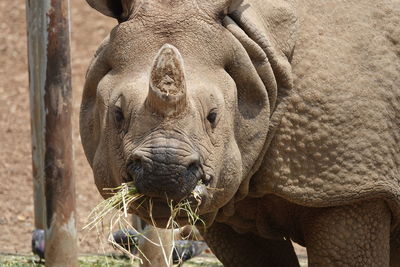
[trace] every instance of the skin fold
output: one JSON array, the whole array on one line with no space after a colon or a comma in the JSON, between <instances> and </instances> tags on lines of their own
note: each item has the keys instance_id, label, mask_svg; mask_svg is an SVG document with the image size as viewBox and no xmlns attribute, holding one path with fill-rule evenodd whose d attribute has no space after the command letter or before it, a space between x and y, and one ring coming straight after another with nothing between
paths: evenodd
<instances>
[{"instance_id":1,"label":"skin fold","mask_svg":"<svg viewBox=\"0 0 400 267\"><path fill-rule=\"evenodd\" d=\"M99 190L104 196L103 188L118 187L122 182L133 181L140 192L154 200L153 214L158 226L163 227L170 213L165 198L176 201L189 198L194 191L200 203L199 212L208 229L202 229L204 238L225 266L299 266L289 239L307 247L310 266L399 266L400 140L400 2L367 0L334 2L311 0L252 0L238 1L216 0L119 0L86 0L90 5L103 14L116 18L118 24L100 46L88 69L81 107L80 126L82 142ZM132 206L130 210L149 222L148 203L143 203L141 207Z\"/></svg>"}]
</instances>

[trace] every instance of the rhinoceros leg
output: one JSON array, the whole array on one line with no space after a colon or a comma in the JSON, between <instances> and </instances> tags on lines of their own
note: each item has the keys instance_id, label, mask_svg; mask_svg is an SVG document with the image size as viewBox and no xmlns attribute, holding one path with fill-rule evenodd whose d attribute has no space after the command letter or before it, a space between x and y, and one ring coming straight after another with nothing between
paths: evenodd
<instances>
[{"instance_id":1,"label":"rhinoceros leg","mask_svg":"<svg viewBox=\"0 0 400 267\"><path fill-rule=\"evenodd\" d=\"M156 228L151 225L146 225L143 233L146 239L142 238L139 242L139 250L142 252L139 255L143 262L139 267L150 267L154 266L161 267L168 267L172 266L172 253L173 243L174 237L170 229L162 229ZM148 241L150 239L152 243Z\"/></svg>"},{"instance_id":2,"label":"rhinoceros leg","mask_svg":"<svg viewBox=\"0 0 400 267\"><path fill-rule=\"evenodd\" d=\"M268 240L252 234L240 234L236 232L230 227L224 224L215 222L203 235L204 238L209 246L216 255L219 260L223 263L225 267L247 267L251 266L264 267L281 267L279 266L286 267L299 266L298 260L295 253L292 245L290 241Z\"/></svg>"},{"instance_id":3,"label":"rhinoceros leg","mask_svg":"<svg viewBox=\"0 0 400 267\"><path fill-rule=\"evenodd\" d=\"M390 211L384 202L380 200L374 200L353 205L337 207L316 209L307 218L303 223L304 235L308 254L309 266L349 266L353 267L358 266L374 266L389 267L390 241L390 231L391 215Z\"/></svg>"}]
</instances>

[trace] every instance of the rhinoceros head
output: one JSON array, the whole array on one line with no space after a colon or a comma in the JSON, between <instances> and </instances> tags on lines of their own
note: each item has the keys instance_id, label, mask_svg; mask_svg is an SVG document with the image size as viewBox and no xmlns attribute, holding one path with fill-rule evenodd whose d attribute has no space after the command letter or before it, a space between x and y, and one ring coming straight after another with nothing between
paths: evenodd
<instances>
[{"instance_id":1,"label":"rhinoceros head","mask_svg":"<svg viewBox=\"0 0 400 267\"><path fill-rule=\"evenodd\" d=\"M133 181L140 192L154 200L153 217L160 222L169 216L169 209L164 198L179 200L189 197L194 190L201 198L200 213L210 222L218 211L237 195L239 187L252 173L260 158L266 138L269 121L269 102L265 87L243 46L223 25L222 21L233 3L228 0L141 0L87 0L90 5L106 15L117 18L119 23L101 45L88 70L83 96L80 125L82 141L86 155L92 167L97 187L104 197L108 196L103 188L116 187L124 182ZM134 210L147 220L148 214L140 209Z\"/></svg>"}]
</instances>

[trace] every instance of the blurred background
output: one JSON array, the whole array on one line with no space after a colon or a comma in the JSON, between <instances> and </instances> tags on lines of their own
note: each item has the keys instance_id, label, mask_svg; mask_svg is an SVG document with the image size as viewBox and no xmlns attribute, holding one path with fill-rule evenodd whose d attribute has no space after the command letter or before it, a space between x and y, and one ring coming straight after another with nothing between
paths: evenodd
<instances>
[{"instance_id":1,"label":"blurred background","mask_svg":"<svg viewBox=\"0 0 400 267\"><path fill-rule=\"evenodd\" d=\"M27 59L27 41L25 0L17 0L15 1L0 1L0 232L0 253L12 253L25 254L31 252L31 234L34 227L32 168L31 155L31 140ZM81 230L91 209L101 200L94 183L92 173L83 152L78 129L79 108L86 69L99 44L116 24L115 20L104 16L89 7L84 0L70 0L71 10L71 54L73 97L73 135L75 155L75 169L77 208L78 249L79 253L97 253L100 248L95 232L85 234Z\"/></svg>"}]
</instances>

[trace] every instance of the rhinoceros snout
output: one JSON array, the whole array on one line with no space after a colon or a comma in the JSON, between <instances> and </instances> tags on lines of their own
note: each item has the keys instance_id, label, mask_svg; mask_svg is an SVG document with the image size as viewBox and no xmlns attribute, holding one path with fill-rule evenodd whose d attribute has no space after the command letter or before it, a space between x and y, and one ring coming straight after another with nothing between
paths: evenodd
<instances>
[{"instance_id":1,"label":"rhinoceros snout","mask_svg":"<svg viewBox=\"0 0 400 267\"><path fill-rule=\"evenodd\" d=\"M183 156L181 151L174 149L152 149L151 153L141 151L137 152L132 156L133 160L128 164L127 169L128 175L135 185L138 191L143 194L150 197L164 198L167 197L174 200L180 200L190 195L200 179L204 179L204 173L198 153L194 152Z\"/></svg>"}]
</instances>

